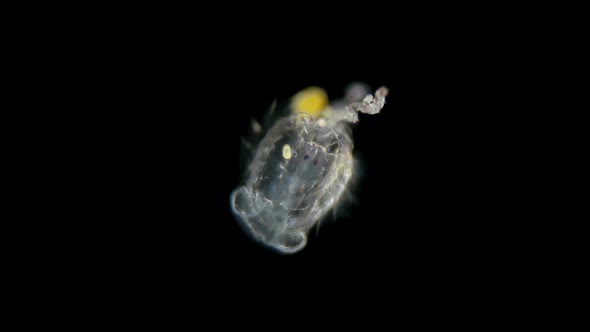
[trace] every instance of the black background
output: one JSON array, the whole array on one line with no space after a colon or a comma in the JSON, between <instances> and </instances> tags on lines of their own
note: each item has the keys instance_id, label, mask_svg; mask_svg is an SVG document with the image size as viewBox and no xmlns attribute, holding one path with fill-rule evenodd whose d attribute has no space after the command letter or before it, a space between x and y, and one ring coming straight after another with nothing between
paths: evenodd
<instances>
[{"instance_id":1,"label":"black background","mask_svg":"<svg viewBox=\"0 0 590 332\"><path fill-rule=\"evenodd\" d=\"M396 78L393 71L363 73L361 66L354 67L350 77L333 68L321 75L285 77L282 73L257 77L232 76L225 79L202 78L190 81L61 81L15 82L5 85L6 109L1 118L3 148L4 192L1 233L6 284L21 287L380 287L587 287L588 220L587 203L587 82L555 80L465 80ZM240 139L247 134L251 117L261 118L274 98L284 100L306 85L323 85L331 96L338 96L350 80L364 80L374 88L385 84L391 91L382 114L362 117L354 130L355 150L366 168L356 195L360 204L351 206L348 216L323 224L318 235L312 230L307 247L298 254L283 257L252 242L233 219L229 207L229 194L240 182Z\"/></svg>"},{"instance_id":2,"label":"black background","mask_svg":"<svg viewBox=\"0 0 590 332\"><path fill-rule=\"evenodd\" d=\"M93 326L127 318L131 322L108 327L161 323L166 331L177 323L201 328L209 321L217 328L238 323L241 328L318 327L317 320L361 330L393 327L406 320L415 328L424 324L443 325L485 326L503 324L501 317L523 322L502 326L528 327L532 321L562 327L587 311L587 298L579 289L562 291L547 288L587 287L588 233L587 192L588 82L564 79L588 79L588 56L584 47L585 11L571 7L500 5L428 4L411 11L411 3L293 4L189 2L182 5L76 5L51 3L6 10L0 78L37 81L3 81L0 85L0 193L0 294L3 322L15 317L18 325L54 323ZM315 84L326 87L331 96L338 96L350 80L364 80L374 88L386 84L392 92L381 115L363 116L355 131L356 150L367 168L349 216L324 224L317 237L312 231L309 244L299 255L281 256L250 242L229 213L229 192L239 184L240 137L246 134L251 117L261 117L273 99L285 100L300 88ZM555 300L550 294L575 296ZM453 288L441 292L431 287ZM482 292L472 288L493 288Z\"/></svg>"}]
</instances>

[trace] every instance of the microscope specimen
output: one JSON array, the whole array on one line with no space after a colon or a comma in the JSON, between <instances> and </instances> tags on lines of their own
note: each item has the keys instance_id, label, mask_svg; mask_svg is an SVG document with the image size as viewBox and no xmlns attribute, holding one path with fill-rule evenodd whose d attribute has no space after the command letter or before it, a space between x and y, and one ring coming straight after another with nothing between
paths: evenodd
<instances>
[{"instance_id":1,"label":"microscope specimen","mask_svg":"<svg viewBox=\"0 0 590 332\"><path fill-rule=\"evenodd\" d=\"M318 87L309 87L292 96L289 107L289 114L277 120L258 144L248 167L244 184L233 191L230 196L231 209L237 220L254 240L282 254L292 254L301 250L307 245L307 234L338 202L347 188L353 175L355 162L353 155L353 141L351 124L358 122L358 112L369 114L378 114L383 107L389 90L385 87L380 87L372 96L366 84L354 83L347 88L345 98L329 103L326 91ZM261 131L261 126L254 121L253 128L256 133Z\"/></svg>"}]
</instances>

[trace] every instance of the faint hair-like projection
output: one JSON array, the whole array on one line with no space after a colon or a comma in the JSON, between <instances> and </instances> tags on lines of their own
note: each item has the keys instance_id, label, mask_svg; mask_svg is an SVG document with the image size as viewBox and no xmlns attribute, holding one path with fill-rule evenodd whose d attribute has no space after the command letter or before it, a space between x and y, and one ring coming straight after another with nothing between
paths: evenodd
<instances>
[{"instance_id":1,"label":"faint hair-like projection","mask_svg":"<svg viewBox=\"0 0 590 332\"><path fill-rule=\"evenodd\" d=\"M244 184L233 191L230 196L231 209L238 222L253 239L263 245L280 253L289 254L298 252L306 246L308 233L340 200L350 184L355 168L351 124L358 122L358 113L377 114L384 107L388 89L382 86L372 95L366 84L355 82L348 86L344 98L329 103L327 93L321 87L309 87L291 97L287 115L278 119L266 133L256 147L252 147L253 156L246 171ZM262 134L262 127L254 120L251 129L258 134Z\"/></svg>"}]
</instances>

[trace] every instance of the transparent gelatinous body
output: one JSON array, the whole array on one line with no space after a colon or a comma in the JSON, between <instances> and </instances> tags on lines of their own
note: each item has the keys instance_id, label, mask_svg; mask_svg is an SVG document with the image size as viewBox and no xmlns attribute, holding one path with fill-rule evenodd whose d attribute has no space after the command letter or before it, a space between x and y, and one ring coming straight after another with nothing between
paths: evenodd
<instances>
[{"instance_id":1,"label":"transparent gelatinous body","mask_svg":"<svg viewBox=\"0 0 590 332\"><path fill-rule=\"evenodd\" d=\"M352 102L340 109L326 107L321 116L313 116L305 112L293 113L277 121L259 144L249 167L245 184L232 192L230 199L231 207L238 220L254 239L282 253L294 253L304 248L307 242L307 233L338 201L346 189L353 172L353 143L350 123L357 121L357 111L374 114L382 108L387 90L382 88L377 91L375 100L370 94L361 102Z\"/></svg>"}]
</instances>

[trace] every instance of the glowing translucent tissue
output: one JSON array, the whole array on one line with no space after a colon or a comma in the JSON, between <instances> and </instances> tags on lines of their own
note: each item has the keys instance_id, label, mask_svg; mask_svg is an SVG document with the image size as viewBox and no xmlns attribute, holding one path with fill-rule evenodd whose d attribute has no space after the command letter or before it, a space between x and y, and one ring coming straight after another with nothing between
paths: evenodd
<instances>
[{"instance_id":1,"label":"glowing translucent tissue","mask_svg":"<svg viewBox=\"0 0 590 332\"><path fill-rule=\"evenodd\" d=\"M304 248L307 242L307 233L325 214L333 208L345 191L353 173L354 160L352 155L353 143L350 124L358 121L358 113L377 114L383 108L388 90L384 87L379 88L373 97L364 84L353 84L347 90L347 98L330 104L324 90L317 87L308 88L295 95L291 100L289 115L278 120L266 134L257 147L248 169L245 184L232 192L230 199L232 212L248 233L257 241L281 253L294 253Z\"/></svg>"}]
</instances>

